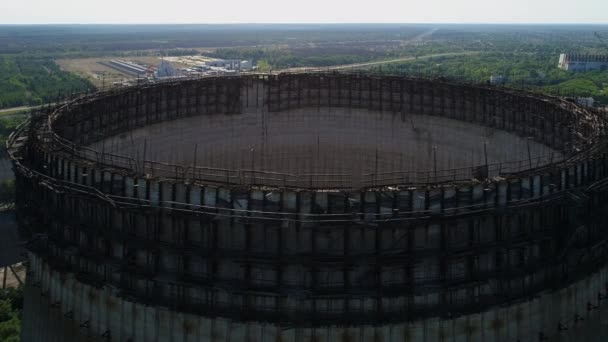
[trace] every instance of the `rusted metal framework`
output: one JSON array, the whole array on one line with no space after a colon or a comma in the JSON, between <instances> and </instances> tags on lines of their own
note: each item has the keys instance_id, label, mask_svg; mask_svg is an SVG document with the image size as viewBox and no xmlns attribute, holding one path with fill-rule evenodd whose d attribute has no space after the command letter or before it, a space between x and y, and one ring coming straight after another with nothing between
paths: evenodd
<instances>
[{"instance_id":1,"label":"rusted metal framework","mask_svg":"<svg viewBox=\"0 0 608 342\"><path fill-rule=\"evenodd\" d=\"M14 161L18 185L18 205L24 224L37 234L29 249L57 272L76 275L79 281L99 287L110 287L125 299L210 317L227 317L236 321L262 321L285 326L343 326L411 321L429 317L453 317L527 299L543 291L562 288L604 265L608 253L607 234L601 223L606 220L607 149L603 140L604 118L566 101L512 90L434 80L342 73L313 73L207 78L134 87L75 98L22 126L9 140L9 151ZM343 174L294 174L255 170L222 169L201 165L173 165L145 159L117 155L89 147L103 139L151 124L193 116L238 115L246 108L269 112L318 107L363 108L404 118L414 113L464 121L514 133L553 148L551 155L450 170L400 171L361 175Z\"/></svg>"}]
</instances>

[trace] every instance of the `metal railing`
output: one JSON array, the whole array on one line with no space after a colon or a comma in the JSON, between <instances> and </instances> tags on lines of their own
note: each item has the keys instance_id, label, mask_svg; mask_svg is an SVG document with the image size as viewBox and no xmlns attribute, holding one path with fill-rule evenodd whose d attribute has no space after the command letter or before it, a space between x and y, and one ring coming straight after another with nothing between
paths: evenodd
<instances>
[{"instance_id":1,"label":"metal railing","mask_svg":"<svg viewBox=\"0 0 608 342\"><path fill-rule=\"evenodd\" d=\"M58 136L54 135L55 146L59 147L66 153L73 156L96 164L102 167L115 167L120 169L129 170L136 174L151 178L164 178L184 180L195 182L209 182L232 185L261 185L300 188L349 188L400 185L410 185L461 181L490 178L529 170L564 161L576 152L571 150L557 151L544 155L517 160L499 162L486 165L474 165L467 167L432 170L403 170L356 175L350 174L333 174L315 173L299 174L257 170L220 168L201 166L188 166L145 160L137 160L133 158L105 152L74 144ZM480 174L477 170L486 170Z\"/></svg>"},{"instance_id":2,"label":"metal railing","mask_svg":"<svg viewBox=\"0 0 608 342\"><path fill-rule=\"evenodd\" d=\"M306 173L300 174L248 169L234 169L199 166L190 166L146 160L138 160L134 158L96 150L88 147L76 145L52 132L53 144L68 155L91 162L102 167L113 167L132 172L137 175L149 178L163 178L194 182L247 186L252 185L292 188L306 188L350 189L402 185L420 185L424 184L466 181L473 179L479 180L517 173L565 161L577 152L572 150L555 151L544 155L515 160L457 168L430 170L400 170L356 175L347 173L332 174L324 173Z\"/></svg>"},{"instance_id":3,"label":"metal railing","mask_svg":"<svg viewBox=\"0 0 608 342\"><path fill-rule=\"evenodd\" d=\"M572 151L564 151L560 152L552 152L548 154L521 160L509 161L494 163L486 165L477 165L469 167L446 169L419 171L414 170L385 172L364 174L361 183L366 187L388 186L398 184L420 184L452 182L476 179L480 180L484 179L497 177L508 174L512 174L539 168L551 164L565 161Z\"/></svg>"},{"instance_id":4,"label":"metal railing","mask_svg":"<svg viewBox=\"0 0 608 342\"><path fill-rule=\"evenodd\" d=\"M400 170L362 174L294 174L261 170L229 169L194 165L190 166L166 163L130 157L96 150L92 148L76 144L58 135L53 129L53 122L61 112L87 99L85 96L59 104L47 120L47 134L54 147L75 158L82 159L103 167L112 167L124 170L143 177L176 179L194 182L208 182L221 184L246 186L253 185L293 188L308 188L349 189L403 185L419 185L423 184L465 181L473 179L485 179L541 167L554 163L562 162L578 153L574 150L555 151L548 154L516 160L448 169L416 170ZM107 91L101 95L109 95L125 91L125 89ZM560 100L563 105L571 105L570 103ZM476 88L482 86L467 84ZM518 92L509 88L508 92ZM257 77L269 76L261 74ZM316 73L323 74L322 70Z\"/></svg>"}]
</instances>

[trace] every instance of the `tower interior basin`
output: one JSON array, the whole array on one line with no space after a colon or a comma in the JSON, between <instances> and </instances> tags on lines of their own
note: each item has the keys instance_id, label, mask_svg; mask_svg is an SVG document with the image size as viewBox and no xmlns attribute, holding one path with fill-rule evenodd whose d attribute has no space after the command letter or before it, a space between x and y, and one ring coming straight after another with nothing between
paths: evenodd
<instances>
[{"instance_id":1,"label":"tower interior basin","mask_svg":"<svg viewBox=\"0 0 608 342\"><path fill-rule=\"evenodd\" d=\"M304 108L272 113L252 110L239 114L202 115L154 124L101 140L89 146L99 151L126 156L138 160L144 159L164 163L188 166L193 165L226 169L253 170L294 174L338 174L359 175L405 171L419 171L465 169L480 165L520 161L527 162L557 151L531 139L508 132L467 122L441 117L416 114L397 114L359 109L337 108Z\"/></svg>"}]
</instances>

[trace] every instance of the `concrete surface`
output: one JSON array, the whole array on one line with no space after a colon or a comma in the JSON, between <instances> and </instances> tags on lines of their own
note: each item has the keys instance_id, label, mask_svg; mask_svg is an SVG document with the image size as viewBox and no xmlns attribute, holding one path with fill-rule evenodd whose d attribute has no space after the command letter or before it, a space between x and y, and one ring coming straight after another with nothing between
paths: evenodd
<instances>
[{"instance_id":1,"label":"concrete surface","mask_svg":"<svg viewBox=\"0 0 608 342\"><path fill-rule=\"evenodd\" d=\"M325 108L306 108L294 110L271 113L250 111L240 115L228 115L222 114L197 116L151 125L95 143L91 147L97 150L131 157L136 160L147 159L171 164L192 165L220 168L257 170L296 174L312 173L347 174L355 175L399 171L424 171L435 170L434 159L436 152L437 169L467 168L485 163L484 147L486 143L488 164L524 160L553 152L554 150L542 144L511 133L457 120L427 115L409 114L404 116L361 109Z\"/></svg>"}]
</instances>

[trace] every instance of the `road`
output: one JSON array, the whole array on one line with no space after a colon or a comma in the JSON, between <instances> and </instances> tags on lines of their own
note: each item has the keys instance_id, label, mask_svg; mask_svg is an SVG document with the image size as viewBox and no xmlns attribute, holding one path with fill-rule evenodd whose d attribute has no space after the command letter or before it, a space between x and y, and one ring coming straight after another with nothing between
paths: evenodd
<instances>
[{"instance_id":1,"label":"road","mask_svg":"<svg viewBox=\"0 0 608 342\"><path fill-rule=\"evenodd\" d=\"M479 52L460 52L456 53L449 53L433 54L415 57L405 57L394 59L351 64L331 66L319 68L300 67L284 69L277 71L277 73L286 72L294 72L317 71L326 71L354 69L358 69L367 67L372 66L395 63L404 62L415 60L425 59L437 57L453 56L470 55L476 54Z\"/></svg>"},{"instance_id":2,"label":"road","mask_svg":"<svg viewBox=\"0 0 608 342\"><path fill-rule=\"evenodd\" d=\"M15 107L0 109L0 114L8 112L19 111L23 110L27 110L33 107L23 106L19 106L21 107Z\"/></svg>"}]
</instances>

